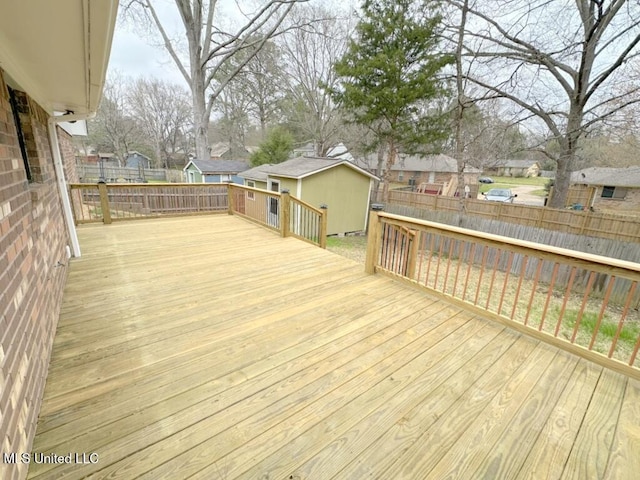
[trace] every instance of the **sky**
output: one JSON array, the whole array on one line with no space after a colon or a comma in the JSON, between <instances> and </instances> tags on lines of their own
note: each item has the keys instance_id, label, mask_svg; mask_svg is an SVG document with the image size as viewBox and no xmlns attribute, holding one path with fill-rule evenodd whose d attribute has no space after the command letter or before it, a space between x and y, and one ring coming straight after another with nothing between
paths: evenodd
<instances>
[{"instance_id":1,"label":"sky","mask_svg":"<svg viewBox=\"0 0 640 480\"><path fill-rule=\"evenodd\" d=\"M108 71L108 75L116 71L124 76L137 78L141 77L158 78L186 86L187 84L171 58L162 47L150 46L145 38L138 35L126 27L119 25L115 29Z\"/></svg>"},{"instance_id":2,"label":"sky","mask_svg":"<svg viewBox=\"0 0 640 480\"><path fill-rule=\"evenodd\" d=\"M150 36L158 33L148 34L146 29L141 28L130 21L126 22L120 17L115 28L108 71L108 75L117 72L126 77L140 77L157 78L186 86L186 82L172 59L162 46L152 46ZM178 33L180 22L177 11L168 2L153 2L163 23Z\"/></svg>"}]
</instances>

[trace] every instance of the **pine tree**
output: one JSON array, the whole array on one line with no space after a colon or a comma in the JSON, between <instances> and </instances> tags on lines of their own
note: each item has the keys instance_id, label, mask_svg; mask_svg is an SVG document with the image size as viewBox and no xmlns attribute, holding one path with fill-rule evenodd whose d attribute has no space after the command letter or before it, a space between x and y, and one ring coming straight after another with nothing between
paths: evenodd
<instances>
[{"instance_id":1,"label":"pine tree","mask_svg":"<svg viewBox=\"0 0 640 480\"><path fill-rule=\"evenodd\" d=\"M431 103L447 94L444 84L439 74L446 65L453 63L453 56L444 54L438 50L441 16L437 13L439 4L434 1L417 2L413 0L365 0L362 9L362 17L356 28L356 39L351 41L347 51L340 61L333 66L341 81L339 89L333 90L333 97L347 113L348 121L367 126L375 132L377 144L386 147L387 157L384 175L383 199L387 201L391 167L395 164L399 148L408 153L424 151L447 136L446 119L438 114L427 115Z\"/></svg>"},{"instance_id":2,"label":"pine tree","mask_svg":"<svg viewBox=\"0 0 640 480\"><path fill-rule=\"evenodd\" d=\"M264 142L260 144L259 149L250 156L251 165L256 166L264 164L276 164L286 161L289 157L293 148L293 138L288 131L280 127L274 127L268 134Z\"/></svg>"}]
</instances>

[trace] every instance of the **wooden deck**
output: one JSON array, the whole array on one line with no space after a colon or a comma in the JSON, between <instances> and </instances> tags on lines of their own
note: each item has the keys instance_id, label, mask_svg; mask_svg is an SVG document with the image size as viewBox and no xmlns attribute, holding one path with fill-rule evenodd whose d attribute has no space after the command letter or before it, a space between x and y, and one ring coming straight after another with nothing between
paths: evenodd
<instances>
[{"instance_id":1,"label":"wooden deck","mask_svg":"<svg viewBox=\"0 0 640 480\"><path fill-rule=\"evenodd\" d=\"M274 479L577 478L636 478L640 468L640 383L488 321L384 276L367 276L362 265L292 238L285 238L235 217L221 215L82 226L79 231L84 257L72 262L33 452L62 455L77 454L86 464L30 464L30 478L129 478Z\"/></svg>"}]
</instances>

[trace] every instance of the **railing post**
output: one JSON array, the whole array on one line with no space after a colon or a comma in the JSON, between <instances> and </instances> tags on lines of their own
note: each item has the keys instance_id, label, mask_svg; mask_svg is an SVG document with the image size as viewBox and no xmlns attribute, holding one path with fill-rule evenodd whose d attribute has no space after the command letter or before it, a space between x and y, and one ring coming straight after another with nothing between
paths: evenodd
<instances>
[{"instance_id":1,"label":"railing post","mask_svg":"<svg viewBox=\"0 0 640 480\"><path fill-rule=\"evenodd\" d=\"M322 213L320 220L319 244L320 248L326 249L327 241L327 233L328 207L325 203L320 206Z\"/></svg>"},{"instance_id":2,"label":"railing post","mask_svg":"<svg viewBox=\"0 0 640 480\"><path fill-rule=\"evenodd\" d=\"M103 218L103 224L111 224L112 222L109 203L108 196L107 186L105 182L99 182L98 187L100 198L101 209Z\"/></svg>"},{"instance_id":3,"label":"railing post","mask_svg":"<svg viewBox=\"0 0 640 480\"><path fill-rule=\"evenodd\" d=\"M368 228L367 247L365 265L365 272L369 274L374 274L380 245L381 229L381 224L378 212L374 210L370 212Z\"/></svg>"},{"instance_id":4,"label":"railing post","mask_svg":"<svg viewBox=\"0 0 640 480\"><path fill-rule=\"evenodd\" d=\"M235 207L234 202L233 191L233 187L231 183L228 183L227 186L228 206L228 214L233 216L233 212Z\"/></svg>"},{"instance_id":5,"label":"railing post","mask_svg":"<svg viewBox=\"0 0 640 480\"><path fill-rule=\"evenodd\" d=\"M407 265L406 274L409 279L414 279L417 264L417 260L421 234L421 230L416 230L412 231L410 230L407 235L410 239L411 243L407 257Z\"/></svg>"},{"instance_id":6,"label":"railing post","mask_svg":"<svg viewBox=\"0 0 640 480\"><path fill-rule=\"evenodd\" d=\"M283 189L280 196L281 202L280 209L281 207L280 228L282 237L286 237L289 235L290 221L290 194L288 189Z\"/></svg>"}]
</instances>

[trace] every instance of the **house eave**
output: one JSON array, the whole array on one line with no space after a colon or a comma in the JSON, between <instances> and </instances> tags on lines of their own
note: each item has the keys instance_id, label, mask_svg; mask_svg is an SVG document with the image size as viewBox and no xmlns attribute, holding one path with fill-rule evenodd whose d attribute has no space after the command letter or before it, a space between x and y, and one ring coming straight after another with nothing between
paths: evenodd
<instances>
[{"instance_id":1,"label":"house eave","mask_svg":"<svg viewBox=\"0 0 640 480\"><path fill-rule=\"evenodd\" d=\"M77 115L91 115L97 111L102 95L118 8L118 0L91 1L87 0L57 0L47 2L37 1L4 2L0 19L0 66L4 71L7 82L10 86L24 91L49 113L70 111Z\"/></svg>"}]
</instances>

